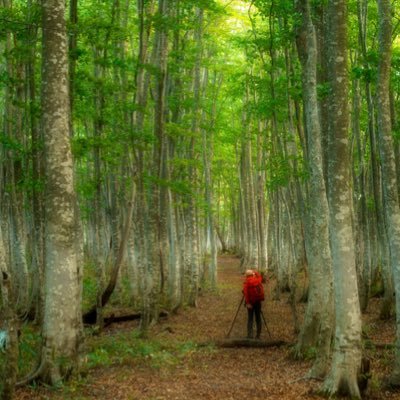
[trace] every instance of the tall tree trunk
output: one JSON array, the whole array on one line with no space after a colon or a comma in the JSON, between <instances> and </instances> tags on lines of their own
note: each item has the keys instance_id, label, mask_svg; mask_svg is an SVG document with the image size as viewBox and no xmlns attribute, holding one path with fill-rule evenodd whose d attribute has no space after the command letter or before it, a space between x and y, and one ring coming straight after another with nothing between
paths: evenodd
<instances>
[{"instance_id":1,"label":"tall tree trunk","mask_svg":"<svg viewBox=\"0 0 400 400\"><path fill-rule=\"evenodd\" d=\"M347 9L345 0L331 0L328 4L329 33L327 42L329 59L329 79L331 90L331 97L329 128L329 153L330 157L328 165L330 225L330 241L332 254L333 266L336 326L334 348L331 369L324 383L323 390L330 395L341 394L348 395L355 398L360 398L360 391L358 386L357 377L361 363L361 319L358 295L352 223L352 202L350 164L350 150L348 133L349 125L348 94L347 49L348 44L347 33Z\"/></svg>"},{"instance_id":2,"label":"tall tree trunk","mask_svg":"<svg viewBox=\"0 0 400 400\"><path fill-rule=\"evenodd\" d=\"M7 338L7 342L5 358L3 364L0 368L0 398L3 400L12 400L14 396L14 391L17 377L18 367L18 334L17 317L15 307L15 289L12 284L12 278L6 262L6 257L1 226L0 228L0 289L2 305L1 309L2 329Z\"/></svg>"},{"instance_id":3,"label":"tall tree trunk","mask_svg":"<svg viewBox=\"0 0 400 400\"><path fill-rule=\"evenodd\" d=\"M154 166L154 172L156 177L163 182L169 182L169 168L168 164L169 154L169 140L166 134L165 128L167 104L166 105L167 75L168 39L167 26L161 26L157 32L157 60L158 73L156 85L156 101L154 115L155 119L154 124L154 131L157 141L155 149ZM170 190L168 186L164 184L159 186L155 191L155 195L159 197L154 202L159 206L154 208L154 227L157 231L158 251L157 261L159 265L160 283L160 289L163 293L169 279L168 275L170 270L170 243L168 231L169 229L168 223L172 221L169 217L170 209ZM168 17L170 4L166 0L159 3L161 16Z\"/></svg>"},{"instance_id":4,"label":"tall tree trunk","mask_svg":"<svg viewBox=\"0 0 400 400\"><path fill-rule=\"evenodd\" d=\"M392 276L389 263L389 256L387 243L388 241L384 224L384 213L382 199L382 193L381 174L377 152L375 114L375 110L370 79L368 77L365 81L365 90L368 112L368 131L370 144L371 174L374 203L374 208L373 221L377 234L370 237L377 242L370 244L376 247L375 266L372 267L376 270L380 266L383 280L384 290L384 299L381 305L380 317L387 320L392 315L393 297L392 295L393 291ZM369 61L369 55L367 47L368 0L358 0L359 37L360 46L364 64L366 69L370 68Z\"/></svg>"},{"instance_id":5,"label":"tall tree trunk","mask_svg":"<svg viewBox=\"0 0 400 400\"><path fill-rule=\"evenodd\" d=\"M32 264L33 276L32 293L33 301L31 313L33 312L37 322L41 323L44 298L43 284L44 266L44 223L43 194L41 188L43 182L44 172L44 156L42 146L43 139L39 127L38 119L36 111L37 107L37 91L35 73L37 28L31 27L29 32L32 43L27 68L28 90L31 140L32 156L32 177L34 184L32 196L33 241L32 250ZM30 0L27 7L31 11L36 2L35 0Z\"/></svg>"},{"instance_id":6,"label":"tall tree trunk","mask_svg":"<svg viewBox=\"0 0 400 400\"><path fill-rule=\"evenodd\" d=\"M319 3L313 3L313 7L315 11L316 16L313 21L316 31L317 47L318 51L317 53L318 63L321 67L317 69L317 84L322 85L328 85L328 59L326 43L329 29L327 21L326 2L321 2ZM328 121L330 96L324 95L319 98L320 119L322 138L321 136L321 141L323 156L323 164L324 182L328 181L327 173L328 165L328 137L329 125Z\"/></svg>"},{"instance_id":7,"label":"tall tree trunk","mask_svg":"<svg viewBox=\"0 0 400 400\"><path fill-rule=\"evenodd\" d=\"M46 249L45 272L45 293L42 358L38 373L42 380L53 385L58 383L68 376L77 366L79 345L82 337L81 308L81 289L79 257L76 243L77 239L75 205L75 194L73 178L73 167L70 140L68 71L67 42L65 15L65 2L61 0L42 0L43 55L42 78L42 124L46 146Z\"/></svg>"},{"instance_id":8,"label":"tall tree trunk","mask_svg":"<svg viewBox=\"0 0 400 400\"><path fill-rule=\"evenodd\" d=\"M390 261L392 268L395 285L396 301L396 340L395 363L390 382L400 387L400 212L399 201L397 193L398 184L396 174L396 168L392 132L390 106L390 74L392 50L392 13L390 0L377 0L378 7L379 33L379 56L377 84L377 103L378 141L381 159L382 175L386 225L390 257Z\"/></svg>"},{"instance_id":9,"label":"tall tree trunk","mask_svg":"<svg viewBox=\"0 0 400 400\"><path fill-rule=\"evenodd\" d=\"M210 258L207 269L211 287L212 289L216 289L217 281L217 254L216 235L213 196L212 161L213 157L213 150L214 126L216 115L216 103L220 85L217 81L217 74L215 71L213 79L213 87L216 93L214 95L211 107L209 124L207 124L207 128L202 129L203 158L204 170L205 195L206 211L206 221L205 225L206 233L206 250L210 249ZM206 70L204 80L204 85L208 84L208 70ZM202 113L205 119L205 112Z\"/></svg>"},{"instance_id":10,"label":"tall tree trunk","mask_svg":"<svg viewBox=\"0 0 400 400\"><path fill-rule=\"evenodd\" d=\"M242 196L242 222L245 226L243 237L243 253L242 269L249 268L259 269L259 246L256 211L256 200L254 188L254 179L252 159L251 125L249 116L244 112L242 119L242 132L241 152L240 165L240 182L242 186L241 194Z\"/></svg>"},{"instance_id":11,"label":"tall tree trunk","mask_svg":"<svg viewBox=\"0 0 400 400\"><path fill-rule=\"evenodd\" d=\"M103 205L102 186L104 171L101 164L101 148L100 144L103 136L103 129L104 95L102 87L104 79L104 67L100 62L100 52L95 48L94 53L95 64L94 67L94 77L97 83L95 90L94 101L94 110L95 114L93 122L93 138L95 145L93 148L93 168L94 194L92 216L94 235L92 262L94 263L96 271L96 302L97 306L96 315L96 322L100 332L103 328L104 323L103 318L102 296L105 286L105 264L106 258L105 254L106 244L104 237L106 231L103 211L104 207Z\"/></svg>"},{"instance_id":12,"label":"tall tree trunk","mask_svg":"<svg viewBox=\"0 0 400 400\"><path fill-rule=\"evenodd\" d=\"M169 13L169 0L159 0L158 7L159 24L156 28L154 43L155 66L157 70L155 85L154 128L154 134L156 141L153 151L152 172L155 181L151 186L151 193L150 200L151 208L149 212L150 225L148 229L149 250L146 277L146 297L143 302L141 328L142 334L146 336L149 325L157 320L160 296L164 288L164 283L167 278L169 247L167 228L167 214L169 197L168 196L169 190L158 183L168 175L167 166L167 141L165 130L166 88L168 47L168 28L163 20Z\"/></svg>"},{"instance_id":13,"label":"tall tree trunk","mask_svg":"<svg viewBox=\"0 0 400 400\"><path fill-rule=\"evenodd\" d=\"M263 137L265 127L260 120L258 123L257 142L257 169L256 184L257 206L258 234L260 243L258 260L259 258L259 266L261 271L266 274L268 269L267 244L267 238L266 240L267 233L265 198L266 175L264 170L265 162L267 155L264 146L264 139Z\"/></svg>"},{"instance_id":14,"label":"tall tree trunk","mask_svg":"<svg viewBox=\"0 0 400 400\"><path fill-rule=\"evenodd\" d=\"M353 104L352 130L355 141L353 163L353 176L355 191L354 200L355 214L356 218L355 225L356 260L361 311L364 312L368 305L371 289L371 257L370 222L368 218L366 183L365 152L362 143L362 138L360 124L361 101L359 80L354 79L352 91L353 95L352 106Z\"/></svg>"},{"instance_id":15,"label":"tall tree trunk","mask_svg":"<svg viewBox=\"0 0 400 400\"><path fill-rule=\"evenodd\" d=\"M198 173L193 161L196 157L195 147L196 141L199 135L200 123L200 102L201 80L202 43L203 21L204 14L203 9L196 7L197 25L195 29L194 38L197 47L197 51L193 74L193 98L194 104L193 108L192 131L192 136L190 140L188 152L188 157L191 162L188 168L188 179L192 184L193 191L189 195L187 201L187 214L186 227L188 235L187 250L190 253L186 255L187 263L187 267L190 277L189 285L188 302L190 306L197 306L198 292L200 284L200 263L198 233L197 215L195 198L197 177Z\"/></svg>"},{"instance_id":16,"label":"tall tree trunk","mask_svg":"<svg viewBox=\"0 0 400 400\"><path fill-rule=\"evenodd\" d=\"M305 211L305 242L309 273L309 293L306 311L296 350L300 355L305 355L310 347L317 347L317 356L312 369L309 374L314 377L322 377L327 373L333 329L332 263L329 242L329 211L324 179L320 120L317 93L317 45L315 29L312 21L309 0L299 0L297 6L303 17L302 25L298 26L297 45L299 56L302 66L303 97L307 140L307 157L306 162L310 177L309 186L307 192L307 202L308 206Z\"/></svg>"},{"instance_id":17,"label":"tall tree trunk","mask_svg":"<svg viewBox=\"0 0 400 400\"><path fill-rule=\"evenodd\" d=\"M135 233L136 243L136 253L138 284L138 291L140 298L138 302L142 311L142 315L140 328L142 335L146 336L149 325L151 321L151 313L149 300L150 296L151 282L148 269L150 254L148 241L150 220L148 199L146 193L144 178L145 174L145 153L139 149L135 151L137 174L137 200L136 229ZM137 63L135 73L135 79L136 89L134 95L135 110L132 114L132 129L137 132L142 132L144 126L150 78L150 74L146 73L144 67L149 61L148 49L152 24L149 22L153 17L154 1L137 0L137 10L139 25L139 37ZM135 147L135 140L133 143Z\"/></svg>"},{"instance_id":18,"label":"tall tree trunk","mask_svg":"<svg viewBox=\"0 0 400 400\"><path fill-rule=\"evenodd\" d=\"M288 135L286 135L283 145L285 156L289 163L291 170L291 175L286 193L286 207L291 223L290 227L291 241L291 246L293 257L293 266L289 281L290 293L289 299L295 324L295 332L299 334L300 328L297 313L297 301L298 275L305 265L305 255L303 219L305 211L304 201L298 167L298 156L297 145L295 141L294 110L294 103L290 95L292 88L292 56L291 47L287 46L284 51L287 81L286 88L286 93L288 116ZM287 19L285 14L283 23L284 30L288 29L287 24ZM301 131L298 139L302 140Z\"/></svg>"},{"instance_id":19,"label":"tall tree trunk","mask_svg":"<svg viewBox=\"0 0 400 400\"><path fill-rule=\"evenodd\" d=\"M17 307L18 313L24 316L29 309L28 298L30 285L26 252L27 244L26 220L24 215L25 203L25 195L21 188L21 183L24 179L25 157L20 155L12 147L5 151L5 171L4 178L7 197L3 204L8 208L9 220L9 238L11 262L10 267L12 272L15 288L18 292L16 299L18 303ZM5 40L6 72L10 78L5 88L4 99L4 122L3 131L8 140L17 143L24 148L25 140L23 133L23 111L20 105L24 104L23 88L22 83L25 79L22 62L19 57L13 56L13 51L17 52L19 44L16 36L7 31ZM13 13L13 3L8 0L3 0L4 8Z\"/></svg>"},{"instance_id":20,"label":"tall tree trunk","mask_svg":"<svg viewBox=\"0 0 400 400\"><path fill-rule=\"evenodd\" d=\"M78 58L77 49L77 39L78 9L78 0L70 0L69 7L69 29L70 31L68 36L69 40L69 83L70 103L71 121L70 119L71 127L71 135L73 135L73 123L72 118L74 103L74 90L76 71L76 62Z\"/></svg>"}]
</instances>

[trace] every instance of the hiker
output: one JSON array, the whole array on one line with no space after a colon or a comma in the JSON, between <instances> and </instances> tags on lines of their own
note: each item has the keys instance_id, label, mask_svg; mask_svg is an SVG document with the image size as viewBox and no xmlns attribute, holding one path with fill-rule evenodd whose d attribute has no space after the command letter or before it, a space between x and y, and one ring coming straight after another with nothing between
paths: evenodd
<instances>
[{"instance_id":1,"label":"hiker","mask_svg":"<svg viewBox=\"0 0 400 400\"><path fill-rule=\"evenodd\" d=\"M261 303L264 299L264 289L262 283L263 279L260 273L252 269L248 269L245 273L246 278L245 279L243 287L243 293L248 314L247 327L247 338L253 339L253 321L255 316L256 328L256 339L259 339L261 334Z\"/></svg>"}]
</instances>

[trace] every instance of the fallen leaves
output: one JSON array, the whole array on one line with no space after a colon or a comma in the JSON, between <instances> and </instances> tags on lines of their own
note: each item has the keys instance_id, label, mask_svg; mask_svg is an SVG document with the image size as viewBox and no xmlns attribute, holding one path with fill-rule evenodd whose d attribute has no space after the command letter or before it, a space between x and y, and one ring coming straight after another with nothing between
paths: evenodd
<instances>
[{"instance_id":1,"label":"fallen leaves","mask_svg":"<svg viewBox=\"0 0 400 400\"><path fill-rule=\"evenodd\" d=\"M142 358L133 357L128 363L90 370L88 376L72 394L67 388L61 392L53 392L44 388L18 390L16 400L68 399L127 400L281 400L316 399L320 382L303 379L311 365L311 361L295 361L291 359L289 346L258 348L221 348L197 346L196 343L207 343L223 340L230 327L241 299L242 278L238 270L239 260L230 256L220 257L219 281L224 283L216 294L203 291L196 308L185 308L153 328L151 338L164 342L177 349L175 353L169 348L163 356L162 352ZM294 333L291 310L286 297L282 296L280 301L272 301L269 297L262 307L273 340L295 343L296 337ZM372 377L367 400L400 399L399 394L381 390L380 379L389 373L393 359L393 349L377 349L372 346L365 350L372 361ZM370 343L394 343L394 321L379 321L379 299L372 299L364 324ZM232 337L244 337L246 332L246 311L244 307L239 312L232 331ZM114 335L118 332L135 329L134 321L110 327L107 334ZM264 328L261 339L271 340ZM304 311L304 304L298 304L299 314ZM174 362L169 361L174 356Z\"/></svg>"}]
</instances>

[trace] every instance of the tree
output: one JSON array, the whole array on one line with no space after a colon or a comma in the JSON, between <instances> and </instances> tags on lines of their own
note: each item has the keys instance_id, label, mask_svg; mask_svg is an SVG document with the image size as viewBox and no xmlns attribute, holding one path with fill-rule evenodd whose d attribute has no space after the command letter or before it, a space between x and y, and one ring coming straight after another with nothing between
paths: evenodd
<instances>
[{"instance_id":1,"label":"tree","mask_svg":"<svg viewBox=\"0 0 400 400\"><path fill-rule=\"evenodd\" d=\"M40 368L29 378L38 377L43 381L54 385L66 378L77 366L78 352L82 334L81 311L81 266L78 262L80 258L78 253L76 215L75 211L76 203L73 174L73 164L70 141L68 70L68 49L65 18L65 2L61 0L42 0L43 54L42 79L42 127L45 140L46 172L45 192L46 196L45 211L46 215L45 224L45 292L42 333L43 339Z\"/></svg>"},{"instance_id":2,"label":"tree","mask_svg":"<svg viewBox=\"0 0 400 400\"><path fill-rule=\"evenodd\" d=\"M148 233L149 249L147 268L145 279L146 283L145 298L143 302L141 328L144 335L149 325L158 319L159 296L164 286L164 278L167 279L169 257L168 224L167 214L169 210L169 190L165 187L160 187L159 180L167 178L168 174L167 170L168 152L165 131L165 112L168 47L168 26L166 22L169 12L170 5L168 0L158 0L158 22L154 39L154 66L157 70L154 88L155 97L154 110L154 131L155 143L153 151L153 159L151 168L153 181L151 185L151 196L149 202L151 208L150 213L150 228Z\"/></svg>"},{"instance_id":3,"label":"tree","mask_svg":"<svg viewBox=\"0 0 400 400\"><path fill-rule=\"evenodd\" d=\"M297 34L297 45L299 56L302 66L303 99L305 119L305 126L307 149L305 160L309 171L309 186L307 192L305 224L305 241L309 275L310 281L307 308L296 351L301 354L305 354L310 347L318 347L316 360L310 375L316 377L322 377L327 373L333 327L332 267L331 254L329 244L329 210L323 173L320 118L317 94L317 45L315 28L312 22L311 8L308 0L297 2L298 8L302 16L302 22L299 26Z\"/></svg>"},{"instance_id":4,"label":"tree","mask_svg":"<svg viewBox=\"0 0 400 400\"><path fill-rule=\"evenodd\" d=\"M6 354L5 361L0 370L0 398L3 400L10 400L13 398L18 369L18 341L17 316L15 308L15 288L12 284L13 280L6 262L6 256L3 239L2 230L0 226L0 283L1 305L0 314L3 322L2 333L6 335Z\"/></svg>"},{"instance_id":5,"label":"tree","mask_svg":"<svg viewBox=\"0 0 400 400\"><path fill-rule=\"evenodd\" d=\"M392 47L392 23L391 2L388 0L377 0L379 21L379 56L377 82L377 102L378 142L381 160L383 191L383 198L385 206L385 223L387 234L389 247L390 259L395 285L396 301L396 341L395 364L390 380L393 385L400 386L400 211L398 195L397 193L398 187L395 158L392 134L390 103L390 78Z\"/></svg>"},{"instance_id":6,"label":"tree","mask_svg":"<svg viewBox=\"0 0 400 400\"><path fill-rule=\"evenodd\" d=\"M361 363L361 320L359 304L352 223L352 194L350 186L351 178L350 172L349 141L348 81L347 60L347 12L346 1L342 0L329 2L328 7L329 34L327 40L329 63L328 77L330 88L330 100L328 140L329 145L328 176L328 190L330 221L330 244L332 255L336 322L334 348L331 369L323 385L323 390L330 394L342 393L360 399L360 393L357 381L357 377Z\"/></svg>"}]
</instances>

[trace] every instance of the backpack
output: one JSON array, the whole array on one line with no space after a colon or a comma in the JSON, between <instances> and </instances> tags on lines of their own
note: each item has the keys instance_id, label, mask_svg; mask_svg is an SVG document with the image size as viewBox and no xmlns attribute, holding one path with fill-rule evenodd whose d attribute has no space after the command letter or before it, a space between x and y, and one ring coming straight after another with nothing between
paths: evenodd
<instances>
[{"instance_id":1,"label":"backpack","mask_svg":"<svg viewBox=\"0 0 400 400\"><path fill-rule=\"evenodd\" d=\"M254 304L261 301L264 301L264 287L263 287L261 279L258 277L249 277L251 278L247 278L246 282L248 298L250 304Z\"/></svg>"}]
</instances>

